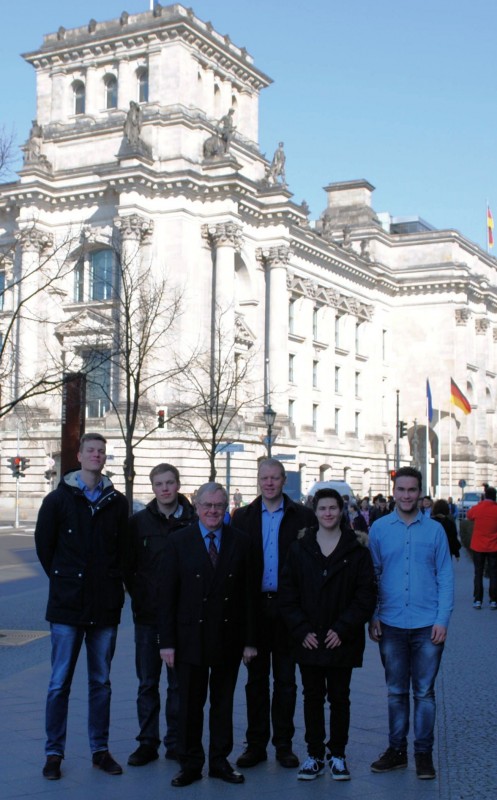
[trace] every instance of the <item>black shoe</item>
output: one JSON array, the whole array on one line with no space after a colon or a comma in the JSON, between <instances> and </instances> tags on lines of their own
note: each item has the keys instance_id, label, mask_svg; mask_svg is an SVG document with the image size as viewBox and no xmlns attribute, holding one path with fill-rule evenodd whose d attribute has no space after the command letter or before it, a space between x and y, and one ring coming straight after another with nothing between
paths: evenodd
<instances>
[{"instance_id":1,"label":"black shoe","mask_svg":"<svg viewBox=\"0 0 497 800\"><path fill-rule=\"evenodd\" d=\"M431 752L421 752L419 753L415 753L416 773L419 779L433 779L437 776L434 767Z\"/></svg>"},{"instance_id":2,"label":"black shoe","mask_svg":"<svg viewBox=\"0 0 497 800\"><path fill-rule=\"evenodd\" d=\"M180 770L174 778L172 779L171 784L174 787L184 787L202 779L202 773L199 771L185 768L185 769Z\"/></svg>"},{"instance_id":3,"label":"black shoe","mask_svg":"<svg viewBox=\"0 0 497 800\"><path fill-rule=\"evenodd\" d=\"M380 773L391 771L398 769L406 768L408 764L407 754L406 751L398 750L392 747L388 747L386 751L379 757L379 759L371 764L371 772Z\"/></svg>"},{"instance_id":4,"label":"black shoe","mask_svg":"<svg viewBox=\"0 0 497 800\"><path fill-rule=\"evenodd\" d=\"M249 768L267 760L267 754L265 750L252 746L248 745L242 754L238 758L236 762L237 766L243 768Z\"/></svg>"},{"instance_id":5,"label":"black shoe","mask_svg":"<svg viewBox=\"0 0 497 800\"><path fill-rule=\"evenodd\" d=\"M235 784L239 784L244 783L245 777L240 773L234 770L228 762L216 767L211 767L209 770L209 777L218 778L228 783Z\"/></svg>"},{"instance_id":6,"label":"black shoe","mask_svg":"<svg viewBox=\"0 0 497 800\"><path fill-rule=\"evenodd\" d=\"M61 778L61 771L60 767L62 759L62 756L54 754L47 756L46 762L42 772L43 776L49 780L57 780Z\"/></svg>"},{"instance_id":7,"label":"black shoe","mask_svg":"<svg viewBox=\"0 0 497 800\"><path fill-rule=\"evenodd\" d=\"M108 750L95 752L92 757L93 766L98 768L110 775L118 775L122 774L122 768L113 758Z\"/></svg>"},{"instance_id":8,"label":"black shoe","mask_svg":"<svg viewBox=\"0 0 497 800\"><path fill-rule=\"evenodd\" d=\"M276 753L276 759L280 764L282 766L286 768L297 768L300 762L297 756L293 752L290 746L288 747L283 747L277 748Z\"/></svg>"},{"instance_id":9,"label":"black shoe","mask_svg":"<svg viewBox=\"0 0 497 800\"><path fill-rule=\"evenodd\" d=\"M127 763L132 766L142 766L158 759L159 756L156 748L151 745L149 745L142 743L129 757Z\"/></svg>"}]
</instances>

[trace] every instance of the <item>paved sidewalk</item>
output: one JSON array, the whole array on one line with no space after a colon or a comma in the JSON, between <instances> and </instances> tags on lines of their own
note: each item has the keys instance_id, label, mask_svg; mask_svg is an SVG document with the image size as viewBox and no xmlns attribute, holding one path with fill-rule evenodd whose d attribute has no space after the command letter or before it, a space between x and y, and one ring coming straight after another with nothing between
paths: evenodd
<instances>
[{"instance_id":1,"label":"paved sidewalk","mask_svg":"<svg viewBox=\"0 0 497 800\"><path fill-rule=\"evenodd\" d=\"M283 792L288 797L328 796L374 800L487 800L494 799L497 789L497 770L495 766L495 692L497 641L497 614L486 607L480 613L471 609L472 566L466 552L456 565L456 605L438 684L438 729L434 759L438 774L436 781L418 781L410 751L408 769L384 775L371 774L369 765L387 745L386 691L377 646L368 641L363 669L354 671L352 686L352 719L347 758L353 779L347 783L334 783L328 774L311 783L296 781L296 770L285 770L275 762L272 747L267 762L245 772L246 784L233 787L208 777L186 789L171 789L170 782L178 765L163 758L139 769L126 766L127 757L135 748L136 723L133 631L128 604L124 612L113 669L113 692L110 749L125 770L122 776L109 776L92 768L86 732L86 673L84 656L80 658L71 694L67 750L62 781L48 782L40 775L44 760L44 704L49 675L49 638L22 647L44 647L44 661L6 676L1 664L6 647L0 647L0 737L2 800L31 796L54 798L71 790L71 800L137 800L141 793L156 800L165 793L195 800L213 800L228 795L243 800L252 800L255 791L259 800L276 800ZM244 689L245 668L241 666L235 705L235 746L232 761L243 748L245 721ZM305 754L300 696L296 716L295 750L302 758ZM44 608L36 608L36 627L47 628L43 620Z\"/></svg>"}]
</instances>

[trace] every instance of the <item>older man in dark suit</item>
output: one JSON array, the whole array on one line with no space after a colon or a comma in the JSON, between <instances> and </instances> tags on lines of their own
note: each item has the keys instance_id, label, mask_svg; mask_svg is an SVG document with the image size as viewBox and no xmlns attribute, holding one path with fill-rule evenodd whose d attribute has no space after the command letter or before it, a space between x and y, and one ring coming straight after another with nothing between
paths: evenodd
<instances>
[{"instance_id":1,"label":"older man in dark suit","mask_svg":"<svg viewBox=\"0 0 497 800\"><path fill-rule=\"evenodd\" d=\"M247 664L257 653L255 646L255 596L251 558L251 544L248 535L222 523L228 501L223 485L211 482L200 487L196 497L198 522L168 537L163 566L159 618L159 637L161 657L169 667L176 667L179 685L180 704L177 754L181 769L172 781L174 787L187 786L201 778L205 756L202 744L203 712L208 690L210 694L210 714L209 775L234 784L243 783L245 777L234 770L227 760L233 746L233 697L241 658Z\"/></svg>"}]
</instances>

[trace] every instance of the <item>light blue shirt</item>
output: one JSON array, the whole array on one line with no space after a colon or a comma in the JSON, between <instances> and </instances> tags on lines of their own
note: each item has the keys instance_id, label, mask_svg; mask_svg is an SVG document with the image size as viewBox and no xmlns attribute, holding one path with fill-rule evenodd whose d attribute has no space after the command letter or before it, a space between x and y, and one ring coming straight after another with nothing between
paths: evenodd
<instances>
[{"instance_id":1,"label":"light blue shirt","mask_svg":"<svg viewBox=\"0 0 497 800\"><path fill-rule=\"evenodd\" d=\"M282 497L279 507L274 511L269 511L262 501L262 531L263 547L264 567L262 581L261 591L266 592L276 592L278 588L278 563L279 559L278 548L278 539L279 529L284 513L284 502Z\"/></svg>"},{"instance_id":2,"label":"light blue shirt","mask_svg":"<svg viewBox=\"0 0 497 800\"><path fill-rule=\"evenodd\" d=\"M100 481L94 489L89 489L84 482L81 477L81 473L77 471L76 476L76 480L79 487L83 492L85 496L91 503L95 503L99 500L101 495L103 491L103 480Z\"/></svg>"},{"instance_id":3,"label":"light blue shirt","mask_svg":"<svg viewBox=\"0 0 497 800\"><path fill-rule=\"evenodd\" d=\"M213 540L219 554L221 543L221 528L211 531L207 528L199 521L198 523L202 534L207 551L209 550L211 540L208 536L208 534L213 533L215 534L215 538Z\"/></svg>"},{"instance_id":4,"label":"light blue shirt","mask_svg":"<svg viewBox=\"0 0 497 800\"><path fill-rule=\"evenodd\" d=\"M374 522L369 533L369 546L378 582L378 604L375 617L393 627L409 629L431 626L435 624L447 627L453 607L454 582L451 558L445 531L439 523L419 512L410 525L403 522L395 510Z\"/></svg>"}]
</instances>

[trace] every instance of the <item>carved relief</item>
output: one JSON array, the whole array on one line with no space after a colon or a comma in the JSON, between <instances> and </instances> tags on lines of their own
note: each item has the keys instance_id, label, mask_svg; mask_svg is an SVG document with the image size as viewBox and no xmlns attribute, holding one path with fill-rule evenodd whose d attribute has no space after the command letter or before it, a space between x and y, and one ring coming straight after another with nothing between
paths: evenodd
<instances>
[{"instance_id":1,"label":"carved relief","mask_svg":"<svg viewBox=\"0 0 497 800\"><path fill-rule=\"evenodd\" d=\"M466 308L462 308L460 309L456 309L455 312L456 325L461 326L466 325L472 313Z\"/></svg>"},{"instance_id":2,"label":"carved relief","mask_svg":"<svg viewBox=\"0 0 497 800\"><path fill-rule=\"evenodd\" d=\"M202 225L202 237L208 241L211 247L230 246L234 247L238 252L241 248L243 243L243 235L241 226L231 222Z\"/></svg>"},{"instance_id":3,"label":"carved relief","mask_svg":"<svg viewBox=\"0 0 497 800\"><path fill-rule=\"evenodd\" d=\"M17 233L16 232L15 237L22 250L26 252L35 252L40 253L53 246L53 238L52 234L41 231L34 227L33 227Z\"/></svg>"},{"instance_id":4,"label":"carved relief","mask_svg":"<svg viewBox=\"0 0 497 800\"><path fill-rule=\"evenodd\" d=\"M128 216L115 218L114 225L119 232L123 240L133 240L142 242L153 233L154 225L153 221L137 214L133 214Z\"/></svg>"}]
</instances>

